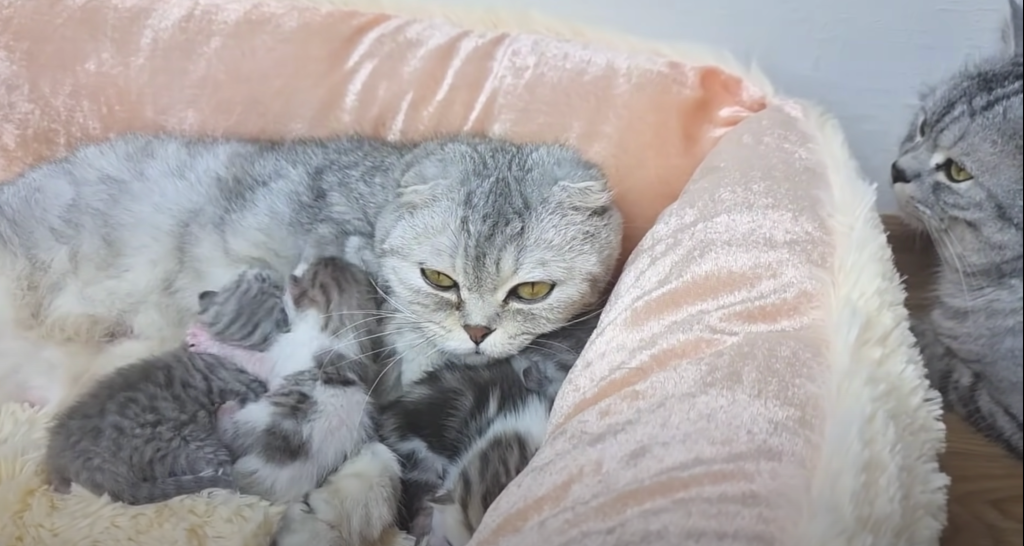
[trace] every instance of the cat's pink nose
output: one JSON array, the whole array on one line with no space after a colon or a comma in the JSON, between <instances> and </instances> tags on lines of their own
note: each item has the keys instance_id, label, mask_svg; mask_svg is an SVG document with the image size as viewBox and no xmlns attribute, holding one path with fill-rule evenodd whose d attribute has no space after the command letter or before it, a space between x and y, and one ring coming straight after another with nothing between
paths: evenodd
<instances>
[{"instance_id":1,"label":"cat's pink nose","mask_svg":"<svg viewBox=\"0 0 1024 546\"><path fill-rule=\"evenodd\" d=\"M464 325L463 327L471 339L476 345L480 345L493 331L492 329L485 326L473 325Z\"/></svg>"}]
</instances>

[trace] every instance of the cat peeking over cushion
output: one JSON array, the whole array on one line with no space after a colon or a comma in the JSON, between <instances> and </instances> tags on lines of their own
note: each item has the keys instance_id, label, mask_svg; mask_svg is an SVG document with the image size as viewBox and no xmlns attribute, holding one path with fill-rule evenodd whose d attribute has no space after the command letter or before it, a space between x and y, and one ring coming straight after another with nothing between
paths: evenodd
<instances>
[{"instance_id":1,"label":"cat peeking over cushion","mask_svg":"<svg viewBox=\"0 0 1024 546\"><path fill-rule=\"evenodd\" d=\"M944 401L981 432L1020 459L1024 457L1022 433L1024 338L1024 258L1024 121L1022 53L1022 10L1015 0L1010 0L1009 51L967 66L926 94L892 166L892 183L905 222L931 234L941 262L936 280L934 306L926 316L912 317L912 329L918 341L932 385L943 395Z\"/></svg>"}]
</instances>

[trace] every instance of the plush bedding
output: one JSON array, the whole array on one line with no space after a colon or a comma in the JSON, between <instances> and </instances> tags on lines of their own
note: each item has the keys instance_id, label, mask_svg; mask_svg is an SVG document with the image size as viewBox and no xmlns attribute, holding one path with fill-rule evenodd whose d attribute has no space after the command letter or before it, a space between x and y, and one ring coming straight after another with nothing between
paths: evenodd
<instances>
[{"instance_id":1,"label":"plush bedding","mask_svg":"<svg viewBox=\"0 0 1024 546\"><path fill-rule=\"evenodd\" d=\"M421 3L224 0L0 0L0 181L83 142L126 131L278 137L356 132L393 138L415 138L450 131L480 132L520 140L562 140L577 146L607 171L626 221L622 273L601 326L559 398L549 439L531 466L498 501L473 543L481 545L871 545L935 545L945 517L945 479L935 464L943 440L938 405L927 386L907 328L899 285L873 207L873 193L848 156L838 127L811 107L776 97L765 79L714 51L646 43L524 15L461 12ZM114 504L77 489L69 496L54 495L42 485L39 463L48 415L10 404L0 411L0 545L265 545L280 509L253 498L217 492L140 508Z\"/></svg>"}]
</instances>

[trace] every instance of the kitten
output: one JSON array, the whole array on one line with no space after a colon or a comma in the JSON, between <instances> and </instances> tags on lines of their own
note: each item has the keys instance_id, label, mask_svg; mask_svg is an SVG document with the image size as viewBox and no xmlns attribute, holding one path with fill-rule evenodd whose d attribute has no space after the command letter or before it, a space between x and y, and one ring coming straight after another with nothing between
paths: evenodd
<instances>
[{"instance_id":1,"label":"kitten","mask_svg":"<svg viewBox=\"0 0 1024 546\"><path fill-rule=\"evenodd\" d=\"M233 473L242 492L258 495L276 502L294 501L316 487L351 455L376 436L373 405L369 399L366 364L372 345L376 320L376 294L366 274L336 257L321 257L301 266L290 276L287 294L278 294L289 314L288 331L273 339L264 357L270 364L267 380L270 392L261 399L247 404L227 403L218 411L218 429L236 460ZM215 342L202 341L191 350L211 351L245 361L258 360Z\"/></svg>"},{"instance_id":2,"label":"kitten","mask_svg":"<svg viewBox=\"0 0 1024 546\"><path fill-rule=\"evenodd\" d=\"M431 545L450 546L466 546L481 523L486 512L502 492L526 467L539 449L546 433L550 410L549 400L542 396L525 397L525 403L514 411L495 420L484 435L478 439L449 471L441 492L430 500L432 521L427 543Z\"/></svg>"},{"instance_id":3,"label":"kitten","mask_svg":"<svg viewBox=\"0 0 1024 546\"><path fill-rule=\"evenodd\" d=\"M309 245L343 256L348 234L374 239L371 272L379 271L390 312L388 343L408 368L407 381L439 362L455 359L473 363L514 355L540 334L554 330L598 299L609 281L619 253L622 226L603 172L570 147L547 144L522 144L484 137L452 136L419 142L395 143L360 137L259 141L128 135L81 147L68 155L34 167L0 188L0 334L0 369L21 366L30 347L47 367L19 369L12 379L24 384L45 384L55 374L71 374L101 362L132 361L131 342L148 341L139 350L176 345L196 310L195 294L225 282L246 267L261 266L284 275L296 268ZM95 359L71 350L53 351L59 344L75 342L95 347L98 340L110 341ZM36 403L51 403L63 393L55 386L33 398ZM8 347L18 350L18 361L8 357Z\"/></svg>"},{"instance_id":4,"label":"kitten","mask_svg":"<svg viewBox=\"0 0 1024 546\"><path fill-rule=\"evenodd\" d=\"M269 388L274 391L290 374L315 367L315 356L326 351L337 352L353 362L363 362L372 354L378 326L377 295L370 279L364 272L336 257L319 257L303 263L289 276L288 289L275 281L272 271L252 269L246 272L252 279L248 286L261 288L260 298L266 307L265 316L274 316L274 321L259 320L255 314L248 324L234 326L234 332L225 332L199 326L190 327L186 338L192 351L221 355L267 381ZM203 293L210 302L222 297L232 298L235 294L208 291ZM230 335L245 337L240 348Z\"/></svg>"},{"instance_id":5,"label":"kitten","mask_svg":"<svg viewBox=\"0 0 1024 546\"><path fill-rule=\"evenodd\" d=\"M222 404L256 399L267 391L262 380L220 357L193 353L184 346L121 368L101 380L81 397L57 416L51 426L45 460L49 482L58 492L68 492L73 481L96 495L109 494L112 499L130 504L153 503L211 488L235 489L231 474L233 458L216 430L215 412ZM260 343L263 329L238 326L261 320L278 326L273 306L267 306L266 278L244 271L215 297L202 294L203 320L212 331L231 334L233 343L248 341Z\"/></svg>"},{"instance_id":6,"label":"kitten","mask_svg":"<svg viewBox=\"0 0 1024 546\"><path fill-rule=\"evenodd\" d=\"M921 110L909 132L892 167L892 181L902 215L909 224L929 232L936 243L940 259L934 307L925 317L912 317L912 324L933 386L942 393L946 403L980 431L1022 459L1022 360L1024 293L1022 289L1022 256L1024 216L1021 193L1024 186L1022 91L1024 87L1021 48L1021 7L1012 1L1013 51L965 68L924 97Z\"/></svg>"},{"instance_id":7,"label":"kitten","mask_svg":"<svg viewBox=\"0 0 1024 546\"><path fill-rule=\"evenodd\" d=\"M271 546L415 546L414 539L394 526L401 492L400 486L401 466L397 456L381 443L375 442L363 447L359 454L347 461L318 488L307 493L301 500L290 504L278 524Z\"/></svg>"},{"instance_id":8,"label":"kitten","mask_svg":"<svg viewBox=\"0 0 1024 546\"><path fill-rule=\"evenodd\" d=\"M521 468L543 440L549 411L560 386L586 343L599 318L596 313L589 313L562 329L539 337L534 343L512 358L478 366L465 366L457 362L433 369L381 408L381 433L384 440L403 460L403 508L400 514L400 527L421 538L430 534L430 500L447 487L452 504L437 500L445 525L440 531L453 540L472 532L496 494ZM500 442L506 439L531 447L518 450L507 450Z\"/></svg>"},{"instance_id":9,"label":"kitten","mask_svg":"<svg viewBox=\"0 0 1024 546\"><path fill-rule=\"evenodd\" d=\"M284 285L272 271L259 268L248 268L240 273L235 281L218 291L208 290L200 293L198 321L186 331L186 343L190 351L208 354L217 354L267 382L273 373L273 362L266 352L281 335L289 331L292 319L286 302Z\"/></svg>"},{"instance_id":10,"label":"kitten","mask_svg":"<svg viewBox=\"0 0 1024 546\"><path fill-rule=\"evenodd\" d=\"M350 457L376 438L374 406L370 401L367 390L354 365L327 361L321 363L324 368L299 371L285 377L281 385L258 400L240 403L230 401L217 412L217 429L236 461L233 468L233 475L241 493L258 495L274 502L290 502L299 500L308 492L318 487Z\"/></svg>"}]
</instances>

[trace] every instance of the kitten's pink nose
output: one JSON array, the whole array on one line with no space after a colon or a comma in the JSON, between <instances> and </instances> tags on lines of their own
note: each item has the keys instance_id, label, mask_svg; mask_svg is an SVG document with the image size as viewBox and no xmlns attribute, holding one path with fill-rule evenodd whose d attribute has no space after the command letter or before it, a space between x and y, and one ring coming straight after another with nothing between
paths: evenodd
<instances>
[{"instance_id":1,"label":"kitten's pink nose","mask_svg":"<svg viewBox=\"0 0 1024 546\"><path fill-rule=\"evenodd\" d=\"M471 325L464 325L463 327L471 339L476 345L480 345L493 331L492 329L485 326Z\"/></svg>"}]
</instances>

